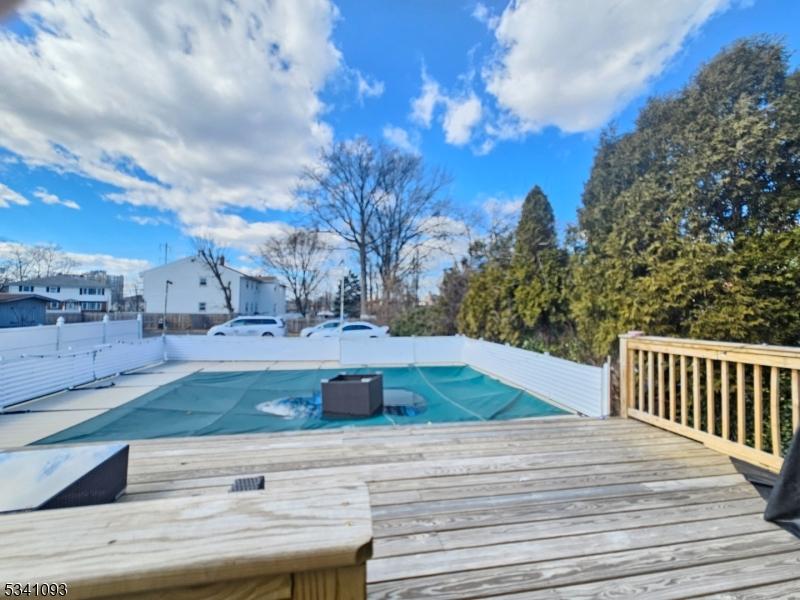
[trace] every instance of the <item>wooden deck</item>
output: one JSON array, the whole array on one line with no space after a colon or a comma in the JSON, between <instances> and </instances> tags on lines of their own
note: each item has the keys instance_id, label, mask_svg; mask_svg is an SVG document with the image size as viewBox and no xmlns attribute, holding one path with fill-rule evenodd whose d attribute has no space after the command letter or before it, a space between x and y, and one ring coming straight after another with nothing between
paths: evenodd
<instances>
[{"instance_id":1,"label":"wooden deck","mask_svg":"<svg viewBox=\"0 0 800 600\"><path fill-rule=\"evenodd\" d=\"M596 597L675 598L699 597L756 598L800 597L800 540L761 519L765 503L725 457L685 438L631 420L615 419L604 421L570 418L396 428L376 427L265 435L174 439L134 442L131 450L130 483L124 502L225 492L236 475L265 473L270 489L335 486L356 480L368 483L375 535L374 558L367 564L369 598L592 598Z\"/></svg>"}]
</instances>

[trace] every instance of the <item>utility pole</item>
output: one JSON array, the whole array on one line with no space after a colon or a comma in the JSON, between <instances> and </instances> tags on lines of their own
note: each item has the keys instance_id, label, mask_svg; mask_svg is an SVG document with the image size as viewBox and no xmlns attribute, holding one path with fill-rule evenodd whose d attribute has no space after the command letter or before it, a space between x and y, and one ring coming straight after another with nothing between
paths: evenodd
<instances>
[{"instance_id":1,"label":"utility pole","mask_svg":"<svg viewBox=\"0 0 800 600\"><path fill-rule=\"evenodd\" d=\"M168 262L169 244L166 242L162 244L159 244L159 252L162 248L164 252L164 263L162 264L167 264Z\"/></svg>"}]
</instances>

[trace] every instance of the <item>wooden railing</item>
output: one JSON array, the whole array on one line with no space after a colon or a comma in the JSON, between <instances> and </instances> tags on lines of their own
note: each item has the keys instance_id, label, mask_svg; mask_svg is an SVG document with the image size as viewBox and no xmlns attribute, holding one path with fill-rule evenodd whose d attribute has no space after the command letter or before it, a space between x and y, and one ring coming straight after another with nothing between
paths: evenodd
<instances>
[{"instance_id":1,"label":"wooden railing","mask_svg":"<svg viewBox=\"0 0 800 600\"><path fill-rule=\"evenodd\" d=\"M800 422L800 348L716 342L645 336L632 333L620 336L620 387L622 416L631 417L702 442L711 448L737 458L776 471L780 469L785 451Z\"/></svg>"}]
</instances>

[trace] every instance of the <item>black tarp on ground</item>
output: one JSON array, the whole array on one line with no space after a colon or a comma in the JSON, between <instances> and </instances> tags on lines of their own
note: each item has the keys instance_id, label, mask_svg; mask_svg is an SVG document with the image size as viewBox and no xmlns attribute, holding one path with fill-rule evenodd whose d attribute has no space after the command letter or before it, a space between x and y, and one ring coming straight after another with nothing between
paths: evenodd
<instances>
[{"instance_id":1,"label":"black tarp on ground","mask_svg":"<svg viewBox=\"0 0 800 600\"><path fill-rule=\"evenodd\" d=\"M800 427L794 435L791 445L787 454L784 458L783 466L769 496L764 518L781 526L800 538Z\"/></svg>"}]
</instances>

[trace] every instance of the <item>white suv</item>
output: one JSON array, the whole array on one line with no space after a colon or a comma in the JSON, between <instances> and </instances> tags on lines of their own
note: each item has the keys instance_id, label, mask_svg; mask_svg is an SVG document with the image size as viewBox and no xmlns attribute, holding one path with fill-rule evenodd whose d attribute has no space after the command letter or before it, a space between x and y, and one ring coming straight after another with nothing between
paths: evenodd
<instances>
[{"instance_id":1,"label":"white suv","mask_svg":"<svg viewBox=\"0 0 800 600\"><path fill-rule=\"evenodd\" d=\"M277 317L267 316L241 316L219 325L210 328L206 335L215 336L252 336L275 337L284 337L286 334L286 328L283 320Z\"/></svg>"}]
</instances>

